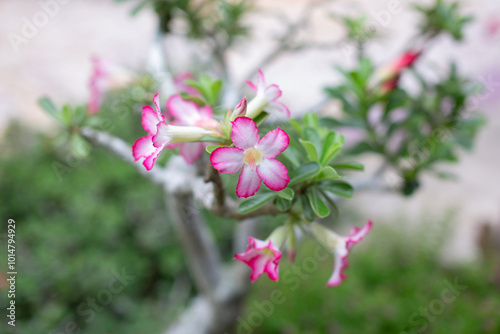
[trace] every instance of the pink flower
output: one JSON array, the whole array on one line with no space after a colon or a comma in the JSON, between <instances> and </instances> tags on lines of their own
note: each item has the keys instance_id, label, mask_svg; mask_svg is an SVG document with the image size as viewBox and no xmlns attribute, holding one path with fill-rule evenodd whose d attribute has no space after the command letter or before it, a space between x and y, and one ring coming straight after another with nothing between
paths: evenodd
<instances>
[{"instance_id":1,"label":"pink flower","mask_svg":"<svg viewBox=\"0 0 500 334\"><path fill-rule=\"evenodd\" d=\"M236 191L237 197L248 197L253 195L259 190L262 180L268 188L275 191L279 191L285 188L290 181L286 167L275 158L288 147L290 139L286 133L278 127L268 133L261 139L258 133L258 129L254 121L247 117L238 117L232 124L231 139L236 147L220 147L213 151L210 157L211 165L221 173L235 173L241 169Z\"/></svg>"},{"instance_id":2,"label":"pink flower","mask_svg":"<svg viewBox=\"0 0 500 334\"><path fill-rule=\"evenodd\" d=\"M282 93L278 86L274 84L267 86L265 80L263 72L259 68L258 73L259 75L256 83L254 84L253 82L247 81L246 82L257 95L248 105L248 108L246 116L250 118L254 118L258 115L264 110L271 112L276 111L285 114L290 118L290 112L288 108L283 103L276 101L281 97Z\"/></svg>"},{"instance_id":3,"label":"pink flower","mask_svg":"<svg viewBox=\"0 0 500 334\"><path fill-rule=\"evenodd\" d=\"M157 158L163 149L165 145L158 147L154 147L152 140L157 131L157 126L159 123L164 121L164 117L161 113L159 105L159 93L156 93L153 99L156 111L149 106L144 106L142 116L142 125L145 131L149 133L148 135L140 138L136 141L132 147L132 151L135 161L137 161L141 158L145 158L143 164L147 170L151 170Z\"/></svg>"},{"instance_id":4,"label":"pink flower","mask_svg":"<svg viewBox=\"0 0 500 334\"><path fill-rule=\"evenodd\" d=\"M189 72L185 72L177 74L173 79L176 88L179 93L185 93L189 95L194 96L201 97L201 95L199 91L195 88L185 83L185 81L189 79L193 80L196 78Z\"/></svg>"},{"instance_id":5,"label":"pink flower","mask_svg":"<svg viewBox=\"0 0 500 334\"><path fill-rule=\"evenodd\" d=\"M134 77L133 73L117 64L107 59L96 57L92 57L93 71L91 76L89 85L90 91L90 100L88 104L88 113L94 115L99 111L105 92L110 89L126 86L131 83Z\"/></svg>"},{"instance_id":6,"label":"pink flower","mask_svg":"<svg viewBox=\"0 0 500 334\"><path fill-rule=\"evenodd\" d=\"M353 245L361 241L364 237L372 228L372 222L368 221L361 229L354 227L351 229L351 233L345 237L340 236L334 232L320 225L315 223L311 225L312 232L317 239L334 253L334 268L331 276L327 283L327 286L338 286L347 276L342 272L349 266L348 259L349 252Z\"/></svg>"},{"instance_id":7,"label":"pink flower","mask_svg":"<svg viewBox=\"0 0 500 334\"><path fill-rule=\"evenodd\" d=\"M407 51L392 63L385 67L380 70L376 76L380 78L382 91L386 93L391 91L395 89L399 82L401 76L404 70L410 67L414 64L421 54L421 51Z\"/></svg>"},{"instance_id":8,"label":"pink flower","mask_svg":"<svg viewBox=\"0 0 500 334\"><path fill-rule=\"evenodd\" d=\"M278 271L279 267L279 261L281 257L281 253L279 249L277 249L271 240L263 241L249 236L249 240L246 251L243 253L236 254L234 258L248 265L252 270L250 277L253 283L257 278L265 272L272 281L277 281L279 277Z\"/></svg>"},{"instance_id":9,"label":"pink flower","mask_svg":"<svg viewBox=\"0 0 500 334\"><path fill-rule=\"evenodd\" d=\"M213 130L208 130L198 126L186 126L174 125L184 122L181 120L175 121L170 124L166 123L159 106L159 94L157 93L153 99L156 111L149 106L143 106L142 123L143 127L149 134L138 139L134 144L132 148L133 155L136 161L142 158L146 158L143 163L147 170L151 170L157 158L163 149L169 145L170 148L175 147L171 144L194 142L201 140L204 136L218 136L217 132ZM185 157L191 158L199 153L190 146L182 146L181 153ZM178 109L178 107L187 107L182 105L174 107L169 107L170 111L175 110L174 117L179 111L188 115L194 110L188 109ZM205 124L201 116L191 115L195 118L192 122L196 124ZM180 103L174 94L169 100L171 104ZM180 118L188 116L184 115Z\"/></svg>"},{"instance_id":10,"label":"pink flower","mask_svg":"<svg viewBox=\"0 0 500 334\"><path fill-rule=\"evenodd\" d=\"M167 102L167 108L169 113L175 120L169 123L173 125L194 126L203 128L209 130L220 132L220 125L212 116L212 110L210 106L199 107L194 102L183 100L179 94L172 95ZM199 142L193 143L180 143L180 154L188 164L192 164L201 156L203 149L206 144ZM175 144L170 146L167 148L172 148L176 146Z\"/></svg>"}]
</instances>

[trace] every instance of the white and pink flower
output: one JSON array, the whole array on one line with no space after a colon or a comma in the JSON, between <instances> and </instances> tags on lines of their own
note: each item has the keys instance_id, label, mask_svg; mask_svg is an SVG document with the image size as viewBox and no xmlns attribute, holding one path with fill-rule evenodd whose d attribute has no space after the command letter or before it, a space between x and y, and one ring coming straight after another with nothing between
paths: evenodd
<instances>
[{"instance_id":1,"label":"white and pink flower","mask_svg":"<svg viewBox=\"0 0 500 334\"><path fill-rule=\"evenodd\" d=\"M254 118L260 114L264 110L271 112L278 112L290 117L290 112L287 106L281 102L276 101L282 96L282 92L276 84L266 85L265 77L263 73L259 68L258 73L258 77L256 83L249 81L245 81L257 95L256 97L249 102L246 116L250 118Z\"/></svg>"},{"instance_id":2,"label":"white and pink flower","mask_svg":"<svg viewBox=\"0 0 500 334\"><path fill-rule=\"evenodd\" d=\"M348 259L349 252L353 245L361 241L372 228L372 222L368 221L362 228L353 227L350 234L345 237L341 236L330 230L316 223L311 224L311 230L313 234L319 241L333 252L334 256L334 268L331 276L327 283L327 286L337 286L348 277L344 274L344 270L349 266Z\"/></svg>"},{"instance_id":3,"label":"white and pink flower","mask_svg":"<svg viewBox=\"0 0 500 334\"><path fill-rule=\"evenodd\" d=\"M275 158L280 154L288 147L290 139L286 133L278 127L268 133L261 139L259 135L257 126L251 118L245 117L238 117L232 123L231 139L236 147L220 147L213 151L210 157L211 165L221 173L235 173L242 169L237 186L236 193L238 197L249 197L254 195L259 189L262 182L270 189L276 191L280 191L287 187L290 181L286 167Z\"/></svg>"},{"instance_id":4,"label":"white and pink flower","mask_svg":"<svg viewBox=\"0 0 500 334\"><path fill-rule=\"evenodd\" d=\"M211 131L220 132L220 123L213 119L213 113L210 106L199 107L194 102L183 100L179 94L172 95L167 102L167 107L168 113L175 119L169 124L176 125L199 127ZM194 163L201 155L206 144L199 142L187 142L185 143L169 145L170 149L180 144L180 153L187 163L190 164ZM163 124L162 129L166 127Z\"/></svg>"},{"instance_id":5,"label":"white and pink flower","mask_svg":"<svg viewBox=\"0 0 500 334\"><path fill-rule=\"evenodd\" d=\"M253 282L258 279L261 274L266 273L271 280L277 281L279 277L279 261L281 258L281 251L275 247L270 239L265 241L249 237L249 240L246 251L243 253L235 254L235 259L236 259L248 265L252 270L250 277L251 281Z\"/></svg>"},{"instance_id":6,"label":"white and pink flower","mask_svg":"<svg viewBox=\"0 0 500 334\"><path fill-rule=\"evenodd\" d=\"M110 60L98 57L92 57L93 72L92 73L89 84L90 92L90 99L87 107L89 115L95 115L100 109L105 92L111 89L116 88L123 87L129 84L134 80L135 76L132 72Z\"/></svg>"},{"instance_id":7,"label":"white and pink flower","mask_svg":"<svg viewBox=\"0 0 500 334\"><path fill-rule=\"evenodd\" d=\"M190 126L174 125L183 123L182 119L172 122L174 124L167 124L159 106L159 94L157 93L154 97L155 110L149 106L144 106L142 116L142 126L149 134L140 138L135 142L132 148L133 155L136 161L144 158L143 164L147 170L151 170L157 158L163 149L168 146L172 147L173 144L195 142L200 140L207 136L219 136L218 132L198 126ZM173 116L177 117L180 113L187 113L181 119L187 115L195 117L194 124L206 125L211 122L202 119L201 115L190 115L194 111L190 109L181 109L187 105L180 104L181 102L176 100L178 95L174 95L169 99L170 105L170 112L174 111ZM181 147L181 153L187 161L197 155L201 154L196 147ZM172 109L173 104L177 105ZM208 109L204 111L208 114ZM202 143L193 143L197 145Z\"/></svg>"}]
</instances>

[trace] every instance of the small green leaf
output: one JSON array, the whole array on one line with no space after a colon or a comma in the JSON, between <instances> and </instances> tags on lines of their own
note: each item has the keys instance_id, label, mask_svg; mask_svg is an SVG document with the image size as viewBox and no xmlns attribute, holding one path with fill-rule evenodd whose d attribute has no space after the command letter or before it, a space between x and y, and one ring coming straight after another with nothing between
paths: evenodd
<instances>
[{"instance_id":1,"label":"small green leaf","mask_svg":"<svg viewBox=\"0 0 500 334\"><path fill-rule=\"evenodd\" d=\"M349 184L345 182L339 181L335 182L332 182L323 184L320 186L322 190L345 198L351 198L353 195L354 190L352 186Z\"/></svg>"},{"instance_id":2,"label":"small green leaf","mask_svg":"<svg viewBox=\"0 0 500 334\"><path fill-rule=\"evenodd\" d=\"M343 146L343 136L337 134L331 131L327 136L323 144L323 148L322 149L320 162L323 166L328 164L341 150Z\"/></svg>"},{"instance_id":3,"label":"small green leaf","mask_svg":"<svg viewBox=\"0 0 500 334\"><path fill-rule=\"evenodd\" d=\"M345 177L339 175L334 168L330 166L327 166L322 168L320 173L316 176L315 180L321 181L322 180L337 180Z\"/></svg>"},{"instance_id":4,"label":"small green leaf","mask_svg":"<svg viewBox=\"0 0 500 334\"><path fill-rule=\"evenodd\" d=\"M81 136L77 134L73 134L71 138L70 145L71 143L71 148L75 154L79 157L83 158L87 156L90 152L91 148L90 144Z\"/></svg>"},{"instance_id":5,"label":"small green leaf","mask_svg":"<svg viewBox=\"0 0 500 334\"><path fill-rule=\"evenodd\" d=\"M286 188L278 192L277 193L278 196L284 199L291 200L294 198L295 193L293 189L290 188Z\"/></svg>"},{"instance_id":6,"label":"small green leaf","mask_svg":"<svg viewBox=\"0 0 500 334\"><path fill-rule=\"evenodd\" d=\"M322 199L320 193L314 188L309 188L307 192L309 200L311 207L316 215L321 218L327 217L330 213L330 209L328 207Z\"/></svg>"},{"instance_id":7,"label":"small green leaf","mask_svg":"<svg viewBox=\"0 0 500 334\"><path fill-rule=\"evenodd\" d=\"M283 212L288 211L292 206L292 201L281 197L277 197L274 203L279 210Z\"/></svg>"},{"instance_id":8,"label":"small green leaf","mask_svg":"<svg viewBox=\"0 0 500 334\"><path fill-rule=\"evenodd\" d=\"M57 121L63 125L64 125L64 123L62 119L61 111L58 109L56 107L50 98L46 97L43 97L38 100L38 103L42 109L48 113L50 115Z\"/></svg>"},{"instance_id":9,"label":"small green leaf","mask_svg":"<svg viewBox=\"0 0 500 334\"><path fill-rule=\"evenodd\" d=\"M210 154L216 149L219 147L221 147L221 146L213 144L210 145L209 144L206 148L206 151Z\"/></svg>"},{"instance_id":10,"label":"small green leaf","mask_svg":"<svg viewBox=\"0 0 500 334\"><path fill-rule=\"evenodd\" d=\"M264 205L274 198L277 194L274 192L268 192L270 193L265 193L251 197L241 202L238 208L238 212L241 214L245 214L253 211Z\"/></svg>"},{"instance_id":11,"label":"small green leaf","mask_svg":"<svg viewBox=\"0 0 500 334\"><path fill-rule=\"evenodd\" d=\"M302 130L300 123L297 120L293 119L290 119L289 121L290 123L299 134L300 136L302 132Z\"/></svg>"},{"instance_id":12,"label":"small green leaf","mask_svg":"<svg viewBox=\"0 0 500 334\"><path fill-rule=\"evenodd\" d=\"M300 139L299 140L299 141L305 149L307 153L309 160L318 162L318 154L315 145L311 142Z\"/></svg>"},{"instance_id":13,"label":"small green leaf","mask_svg":"<svg viewBox=\"0 0 500 334\"><path fill-rule=\"evenodd\" d=\"M304 214L305 219L310 222L315 220L315 214L311 206L310 202L309 197L306 192L306 194L303 194L301 198L302 209Z\"/></svg>"},{"instance_id":14,"label":"small green leaf","mask_svg":"<svg viewBox=\"0 0 500 334\"><path fill-rule=\"evenodd\" d=\"M72 119L73 113L73 112L72 108L68 105L64 105L61 111L61 119L65 125L69 125Z\"/></svg>"},{"instance_id":15,"label":"small green leaf","mask_svg":"<svg viewBox=\"0 0 500 334\"><path fill-rule=\"evenodd\" d=\"M353 162L344 162L346 163L341 163L332 165L333 168L338 169L345 170L349 170L364 171L364 165L359 163Z\"/></svg>"},{"instance_id":16,"label":"small green leaf","mask_svg":"<svg viewBox=\"0 0 500 334\"><path fill-rule=\"evenodd\" d=\"M308 113L304 115L304 117L303 122L305 126L309 126L313 128L318 128L319 124L319 120L317 115L313 113Z\"/></svg>"},{"instance_id":17,"label":"small green leaf","mask_svg":"<svg viewBox=\"0 0 500 334\"><path fill-rule=\"evenodd\" d=\"M293 186L299 183L313 178L319 173L321 168L319 164L316 162L311 162L301 166L295 170L291 172L291 181L289 185L289 186Z\"/></svg>"}]
</instances>

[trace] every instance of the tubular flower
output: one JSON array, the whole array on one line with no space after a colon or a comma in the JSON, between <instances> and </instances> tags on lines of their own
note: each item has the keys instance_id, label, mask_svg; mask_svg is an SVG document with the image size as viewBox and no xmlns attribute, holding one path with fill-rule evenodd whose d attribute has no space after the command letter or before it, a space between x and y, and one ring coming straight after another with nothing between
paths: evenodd
<instances>
[{"instance_id":1,"label":"tubular flower","mask_svg":"<svg viewBox=\"0 0 500 334\"><path fill-rule=\"evenodd\" d=\"M264 241L249 236L249 240L246 251L243 253L235 254L234 258L248 265L252 270L250 277L251 281L255 282L263 273L267 273L268 277L272 280L277 281L279 277L279 261L281 258L282 254L279 249L287 238L287 229L282 226L277 228L268 239Z\"/></svg>"},{"instance_id":2,"label":"tubular flower","mask_svg":"<svg viewBox=\"0 0 500 334\"><path fill-rule=\"evenodd\" d=\"M349 265L347 257L352 246L362 240L367 233L371 230L373 222L369 221L361 228L352 227L350 235L343 237L328 229L327 229L320 225L315 223L311 225L311 229L314 236L323 244L333 252L334 256L334 268L331 276L327 283L327 286L338 286L347 277L343 272Z\"/></svg>"},{"instance_id":3,"label":"tubular flower","mask_svg":"<svg viewBox=\"0 0 500 334\"><path fill-rule=\"evenodd\" d=\"M258 129L254 121L247 117L238 117L232 124L231 139L236 147L220 147L213 151L210 157L211 165L221 173L235 173L241 169L236 191L237 197L248 197L253 195L259 190L262 180L268 188L275 191L279 191L285 188L290 181L286 167L275 158L288 147L290 139L286 133L278 127L268 133L261 139L258 133Z\"/></svg>"},{"instance_id":4,"label":"tubular flower","mask_svg":"<svg viewBox=\"0 0 500 334\"><path fill-rule=\"evenodd\" d=\"M105 92L110 89L126 86L134 79L133 73L128 70L109 60L97 57L92 57L93 72L92 73L89 84L90 92L90 100L87 107L89 114L94 115L99 111L103 98Z\"/></svg>"},{"instance_id":5,"label":"tubular flower","mask_svg":"<svg viewBox=\"0 0 500 334\"><path fill-rule=\"evenodd\" d=\"M172 125L180 125L188 127L197 127L216 132L220 132L220 124L212 118L212 110L209 106L199 107L193 102L183 100L179 94L172 95L167 102L167 107L169 114L175 119L171 123L170 129L172 132ZM205 144L198 142L188 142L180 144L180 153L187 163L190 164L194 163L201 155ZM174 144L167 147L172 148L177 145Z\"/></svg>"},{"instance_id":6,"label":"tubular flower","mask_svg":"<svg viewBox=\"0 0 500 334\"><path fill-rule=\"evenodd\" d=\"M157 158L163 149L165 145L158 147L154 147L152 140L157 132L157 125L165 120L161 112L159 105L159 92L153 98L155 110L149 106L144 106L142 116L142 125L145 131L149 133L149 134L137 140L132 147L132 151L135 161L137 161L141 158L145 158L143 164L147 170L151 170Z\"/></svg>"},{"instance_id":7,"label":"tubular flower","mask_svg":"<svg viewBox=\"0 0 500 334\"><path fill-rule=\"evenodd\" d=\"M421 51L407 51L401 56L397 59L391 64L387 66L380 70L377 76L380 78L381 84L381 88L383 92L389 92L395 89L398 84L403 71L408 68L412 66L419 57L421 55Z\"/></svg>"},{"instance_id":8,"label":"tubular flower","mask_svg":"<svg viewBox=\"0 0 500 334\"><path fill-rule=\"evenodd\" d=\"M281 97L282 93L278 86L274 84L266 86L265 78L263 73L259 68L258 72L258 76L257 80L255 84L253 82L247 81L246 82L256 94L256 97L249 102L246 116L250 118L254 118L258 115L265 109L271 112L276 111L285 114L290 118L290 112L288 108L283 103L276 101Z\"/></svg>"}]
</instances>

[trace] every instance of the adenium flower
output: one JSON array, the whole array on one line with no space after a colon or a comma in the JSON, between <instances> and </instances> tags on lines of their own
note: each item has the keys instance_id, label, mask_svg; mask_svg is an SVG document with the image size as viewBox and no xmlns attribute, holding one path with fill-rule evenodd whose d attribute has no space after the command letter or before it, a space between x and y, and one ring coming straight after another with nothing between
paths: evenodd
<instances>
[{"instance_id":1,"label":"adenium flower","mask_svg":"<svg viewBox=\"0 0 500 334\"><path fill-rule=\"evenodd\" d=\"M389 92L395 89L399 82L402 72L406 69L412 66L419 57L421 55L421 51L407 51L392 63L387 66L383 67L378 73L376 77L380 78L382 92Z\"/></svg>"},{"instance_id":2,"label":"adenium flower","mask_svg":"<svg viewBox=\"0 0 500 334\"><path fill-rule=\"evenodd\" d=\"M249 240L246 251L243 253L235 254L234 258L248 265L252 270L250 277L251 281L253 282L258 279L261 274L266 273L271 280L277 281L279 277L279 261L281 258L282 254L279 249L287 238L287 228L283 226L276 229L267 240L263 241L249 236Z\"/></svg>"},{"instance_id":3,"label":"adenium flower","mask_svg":"<svg viewBox=\"0 0 500 334\"><path fill-rule=\"evenodd\" d=\"M219 147L212 152L210 159L212 166L221 173L235 173L241 169L236 191L237 197L247 197L252 196L259 190L262 180L269 189L276 191L284 190L290 181L287 168L275 158L288 147L290 139L286 133L278 127L268 133L261 139L258 133L258 129L254 121L247 117L238 117L232 123L231 139L236 147Z\"/></svg>"},{"instance_id":4,"label":"adenium flower","mask_svg":"<svg viewBox=\"0 0 500 334\"><path fill-rule=\"evenodd\" d=\"M179 94L172 95L167 102L167 107L168 113L175 119L169 124L175 125L193 126L203 128L207 130L212 130L216 132L220 132L220 125L212 116L212 110L210 106L199 107L194 102L183 100ZM187 142L185 143L169 145L168 148L172 148L180 144L180 154L188 164L192 164L201 156L205 143L197 142Z\"/></svg>"},{"instance_id":5,"label":"adenium flower","mask_svg":"<svg viewBox=\"0 0 500 334\"><path fill-rule=\"evenodd\" d=\"M257 95L254 99L252 99L248 105L247 113L246 116L250 118L254 118L261 113L264 109L270 112L276 111L285 114L290 118L290 112L288 108L283 103L276 101L281 97L282 93L277 85L273 84L267 86L263 72L259 68L258 72L258 76L257 80L255 84L250 81L245 81Z\"/></svg>"},{"instance_id":6,"label":"adenium flower","mask_svg":"<svg viewBox=\"0 0 500 334\"><path fill-rule=\"evenodd\" d=\"M180 143L198 141L208 135L219 135L213 130L209 130L196 126L183 126L166 124L164 115L162 115L159 104L159 94L157 93L154 97L155 110L149 106L144 106L142 116L142 125L144 130L148 132L146 136L139 138L132 147L132 152L136 161L142 158L146 158L143 163L147 170L151 170L157 158L163 149L168 145ZM189 147L184 150L185 155L192 154Z\"/></svg>"},{"instance_id":7,"label":"adenium flower","mask_svg":"<svg viewBox=\"0 0 500 334\"><path fill-rule=\"evenodd\" d=\"M110 60L98 57L92 57L93 72L92 73L89 84L90 92L90 100L88 104L88 113L94 115L99 111L103 98L105 92L110 89L126 86L132 82L135 76L132 72Z\"/></svg>"},{"instance_id":8,"label":"adenium flower","mask_svg":"<svg viewBox=\"0 0 500 334\"><path fill-rule=\"evenodd\" d=\"M313 234L319 241L333 252L334 256L334 268L331 276L327 283L327 286L338 286L343 280L348 278L343 271L349 266L348 259L349 252L353 245L361 241L364 237L372 228L372 222L368 221L362 228L353 227L350 234L345 237L341 236L330 230L316 223L311 224L311 230Z\"/></svg>"}]
</instances>

